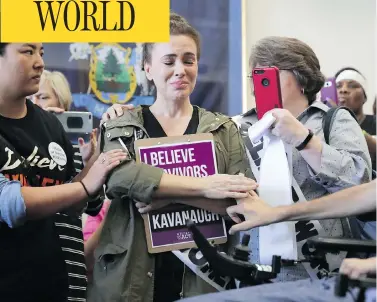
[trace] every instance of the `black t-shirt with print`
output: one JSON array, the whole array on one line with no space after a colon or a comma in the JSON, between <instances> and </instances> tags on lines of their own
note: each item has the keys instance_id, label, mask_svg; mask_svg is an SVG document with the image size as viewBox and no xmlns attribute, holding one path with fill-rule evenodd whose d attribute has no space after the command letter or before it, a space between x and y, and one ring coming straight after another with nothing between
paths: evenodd
<instances>
[{"instance_id":1,"label":"black t-shirt with print","mask_svg":"<svg viewBox=\"0 0 377 302\"><path fill-rule=\"evenodd\" d=\"M5 224L0 224L0 296L2 301L17 301L21 302L38 301L58 302L67 300L68 276L58 236L54 226L55 214L48 218L31 221L27 221L23 226L11 229ZM0 133L12 146L7 145L3 142L0 143L0 170L3 175L12 180L20 181L23 186L51 186L61 184L70 180L74 174L72 145L66 137L64 130L57 118L51 113L45 111L27 100L27 115L21 119L10 119L0 116ZM22 169L21 160L14 151L15 150L31 164L30 173ZM38 177L25 177L25 175L35 175Z\"/></svg>"},{"instance_id":2,"label":"black t-shirt with print","mask_svg":"<svg viewBox=\"0 0 377 302\"><path fill-rule=\"evenodd\" d=\"M369 134L373 136L377 135L376 134L376 116L372 115L365 115L365 119L363 121L360 125L361 129L365 131ZM376 219L376 211L372 211L372 212L365 214L357 216L360 220L365 221L375 221ZM376 159L373 155L371 158L372 162L372 168L375 172L376 170Z\"/></svg>"},{"instance_id":3,"label":"black t-shirt with print","mask_svg":"<svg viewBox=\"0 0 377 302\"><path fill-rule=\"evenodd\" d=\"M373 115L365 115L365 119L363 121L360 125L360 127L364 130L369 134L373 136L377 135L376 134L376 117Z\"/></svg>"},{"instance_id":4,"label":"black t-shirt with print","mask_svg":"<svg viewBox=\"0 0 377 302\"><path fill-rule=\"evenodd\" d=\"M164 252L156 255L155 262L155 275L154 298L154 302L166 302L179 300L182 289L182 280L184 272L184 264L171 252ZM149 109L148 105L143 108L143 113L144 127L151 138L165 137L167 136L165 132L158 121ZM192 117L184 134L187 135L196 133L199 122L199 117L198 108L194 106Z\"/></svg>"},{"instance_id":5,"label":"black t-shirt with print","mask_svg":"<svg viewBox=\"0 0 377 302\"><path fill-rule=\"evenodd\" d=\"M365 115L365 118L360 125L361 129L365 131L369 134L373 136L377 135L376 134L376 117L373 115ZM373 170L376 170L376 159L373 155L371 159L372 161L372 166Z\"/></svg>"}]
</instances>

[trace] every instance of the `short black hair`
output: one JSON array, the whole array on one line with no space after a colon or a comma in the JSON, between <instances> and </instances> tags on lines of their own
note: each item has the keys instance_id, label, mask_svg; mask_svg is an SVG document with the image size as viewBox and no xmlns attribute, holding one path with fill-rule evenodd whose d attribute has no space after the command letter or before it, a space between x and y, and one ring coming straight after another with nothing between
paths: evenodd
<instances>
[{"instance_id":1,"label":"short black hair","mask_svg":"<svg viewBox=\"0 0 377 302\"><path fill-rule=\"evenodd\" d=\"M0 43L0 56L4 55L5 50L6 46L10 43Z\"/></svg>"}]
</instances>

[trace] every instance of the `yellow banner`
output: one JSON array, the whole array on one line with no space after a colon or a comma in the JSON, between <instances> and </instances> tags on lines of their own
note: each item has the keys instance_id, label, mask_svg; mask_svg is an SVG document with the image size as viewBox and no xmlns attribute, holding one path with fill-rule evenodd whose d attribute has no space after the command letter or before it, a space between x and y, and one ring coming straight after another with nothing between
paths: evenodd
<instances>
[{"instance_id":1,"label":"yellow banner","mask_svg":"<svg viewBox=\"0 0 377 302\"><path fill-rule=\"evenodd\" d=\"M49 1L17 0L1 0L0 15L0 41L12 43L29 42L42 42L47 43L62 42L165 42L169 41L169 26L170 0L131 0L127 1L117 0L100 1L96 0L71 0Z\"/></svg>"}]
</instances>

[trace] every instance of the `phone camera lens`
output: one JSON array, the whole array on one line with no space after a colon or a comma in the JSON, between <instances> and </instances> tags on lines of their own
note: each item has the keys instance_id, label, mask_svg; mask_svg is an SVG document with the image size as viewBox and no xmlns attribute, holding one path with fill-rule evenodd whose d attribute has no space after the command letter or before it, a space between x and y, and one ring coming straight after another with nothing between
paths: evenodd
<instances>
[{"instance_id":1,"label":"phone camera lens","mask_svg":"<svg viewBox=\"0 0 377 302\"><path fill-rule=\"evenodd\" d=\"M268 86L270 82L267 78L263 78L265 79L262 79L262 85L264 86Z\"/></svg>"}]
</instances>

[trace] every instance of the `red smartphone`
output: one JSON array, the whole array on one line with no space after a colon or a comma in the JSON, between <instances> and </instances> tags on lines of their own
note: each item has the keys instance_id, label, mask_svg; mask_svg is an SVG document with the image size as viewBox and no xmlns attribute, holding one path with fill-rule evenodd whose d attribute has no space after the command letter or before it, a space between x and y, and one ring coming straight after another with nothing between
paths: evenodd
<instances>
[{"instance_id":1,"label":"red smartphone","mask_svg":"<svg viewBox=\"0 0 377 302\"><path fill-rule=\"evenodd\" d=\"M253 69L252 74L257 115L258 119L260 120L266 112L276 108L282 108L282 102L280 85L279 70L277 67L272 66L270 67L262 67Z\"/></svg>"}]
</instances>

